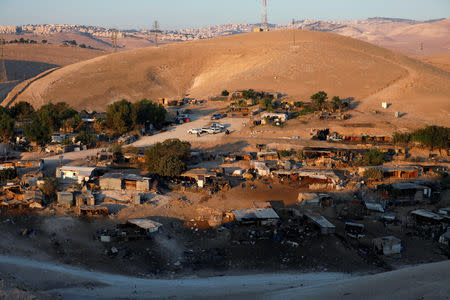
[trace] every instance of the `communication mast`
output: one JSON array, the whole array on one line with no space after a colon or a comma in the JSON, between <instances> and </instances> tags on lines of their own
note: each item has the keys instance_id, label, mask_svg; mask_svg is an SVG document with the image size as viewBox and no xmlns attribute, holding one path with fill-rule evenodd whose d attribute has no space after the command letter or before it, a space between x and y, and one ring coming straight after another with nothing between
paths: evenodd
<instances>
[{"instance_id":1,"label":"communication mast","mask_svg":"<svg viewBox=\"0 0 450 300\"><path fill-rule=\"evenodd\" d=\"M158 39L158 33L159 33L163 32L159 29L159 25L158 21L154 21L153 27L151 31L151 32L155 34L154 35L155 46L158 47L158 42L157 37Z\"/></svg>"},{"instance_id":2,"label":"communication mast","mask_svg":"<svg viewBox=\"0 0 450 300\"><path fill-rule=\"evenodd\" d=\"M266 31L268 29L268 25L267 10L267 0L262 0L263 2L263 6L262 21L263 27Z\"/></svg>"},{"instance_id":3,"label":"communication mast","mask_svg":"<svg viewBox=\"0 0 450 300\"><path fill-rule=\"evenodd\" d=\"M6 82L8 81L7 77L6 68L4 57L4 44L6 43L4 39L0 39L1 56L0 57L0 82Z\"/></svg>"},{"instance_id":4,"label":"communication mast","mask_svg":"<svg viewBox=\"0 0 450 300\"><path fill-rule=\"evenodd\" d=\"M116 29L112 29L111 32L111 42L112 40L111 45L112 47L114 52L118 51L117 50L117 46L118 46L117 42L118 38L118 30Z\"/></svg>"}]
</instances>

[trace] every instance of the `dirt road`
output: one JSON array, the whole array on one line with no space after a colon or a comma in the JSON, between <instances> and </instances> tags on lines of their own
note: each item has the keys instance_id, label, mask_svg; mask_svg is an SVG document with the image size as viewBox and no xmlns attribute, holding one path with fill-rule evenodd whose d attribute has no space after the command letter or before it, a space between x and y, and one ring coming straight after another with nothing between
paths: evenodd
<instances>
[{"instance_id":1,"label":"dirt road","mask_svg":"<svg viewBox=\"0 0 450 300\"><path fill-rule=\"evenodd\" d=\"M31 286L52 295L60 295L65 299L122 299L126 298L141 299L209 299L213 298L220 299L253 299L264 293L304 286L313 286L319 284L330 284L338 280L347 279L349 275L334 273L290 274L269 274L237 276L228 276L205 278L196 277L170 280L166 279L146 279L129 277L85 270L67 266L35 261L29 259L0 255L0 273L13 272L17 278L25 282Z\"/></svg>"},{"instance_id":2,"label":"dirt road","mask_svg":"<svg viewBox=\"0 0 450 300\"><path fill-rule=\"evenodd\" d=\"M0 255L0 270L2 274L13 272L18 280L25 282L36 290L44 291L51 295L60 295L64 299L116 299L120 298L147 299L212 299L298 299L303 297L310 299L450 299L450 287L448 280L450 273L450 261L441 262L411 267L381 274L362 276L353 276L336 273L274 274L266 274L201 278L196 277L179 279L152 279L136 278L90 271L72 267L22 258Z\"/></svg>"}]
</instances>

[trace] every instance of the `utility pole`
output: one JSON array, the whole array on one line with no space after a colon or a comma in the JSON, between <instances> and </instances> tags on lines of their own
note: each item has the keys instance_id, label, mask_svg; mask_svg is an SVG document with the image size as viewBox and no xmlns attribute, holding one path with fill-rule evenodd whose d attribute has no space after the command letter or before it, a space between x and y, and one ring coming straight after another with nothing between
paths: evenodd
<instances>
[{"instance_id":1,"label":"utility pole","mask_svg":"<svg viewBox=\"0 0 450 300\"><path fill-rule=\"evenodd\" d=\"M6 42L4 39L0 39L1 56L0 57L0 82L7 82L8 80L6 71L6 67L4 57L4 46Z\"/></svg>"},{"instance_id":2,"label":"utility pole","mask_svg":"<svg viewBox=\"0 0 450 300\"><path fill-rule=\"evenodd\" d=\"M111 42L112 40L111 45L112 47L114 52L118 51L117 50L118 31L119 30L113 29L111 31Z\"/></svg>"},{"instance_id":3,"label":"utility pole","mask_svg":"<svg viewBox=\"0 0 450 300\"><path fill-rule=\"evenodd\" d=\"M159 33L163 32L159 29L159 25L158 21L154 21L153 27L151 31L153 34L154 32L154 39L156 47L158 47L158 42L157 37L158 39L158 33Z\"/></svg>"},{"instance_id":4,"label":"utility pole","mask_svg":"<svg viewBox=\"0 0 450 300\"><path fill-rule=\"evenodd\" d=\"M296 38L295 34L296 32L295 23L295 19L292 19L293 36L293 46L295 46L296 42Z\"/></svg>"}]
</instances>

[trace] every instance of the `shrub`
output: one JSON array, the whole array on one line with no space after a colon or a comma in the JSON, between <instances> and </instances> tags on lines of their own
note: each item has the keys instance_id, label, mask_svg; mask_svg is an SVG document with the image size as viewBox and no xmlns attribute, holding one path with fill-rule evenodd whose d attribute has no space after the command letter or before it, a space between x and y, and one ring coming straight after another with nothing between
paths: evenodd
<instances>
[{"instance_id":1,"label":"shrub","mask_svg":"<svg viewBox=\"0 0 450 300\"><path fill-rule=\"evenodd\" d=\"M281 150L279 153L280 157L288 157L292 155L292 152L288 150Z\"/></svg>"},{"instance_id":2,"label":"shrub","mask_svg":"<svg viewBox=\"0 0 450 300\"><path fill-rule=\"evenodd\" d=\"M368 168L363 172L363 176L368 179L379 180L381 180L383 177L383 172L380 170L376 168Z\"/></svg>"},{"instance_id":3,"label":"shrub","mask_svg":"<svg viewBox=\"0 0 450 300\"><path fill-rule=\"evenodd\" d=\"M222 96L226 97L229 96L229 92L227 90L223 90L221 93L221 97Z\"/></svg>"},{"instance_id":4,"label":"shrub","mask_svg":"<svg viewBox=\"0 0 450 300\"><path fill-rule=\"evenodd\" d=\"M368 166L377 166L383 164L385 161L385 155L379 149L373 148L375 149L371 149L364 154L364 164Z\"/></svg>"}]
</instances>

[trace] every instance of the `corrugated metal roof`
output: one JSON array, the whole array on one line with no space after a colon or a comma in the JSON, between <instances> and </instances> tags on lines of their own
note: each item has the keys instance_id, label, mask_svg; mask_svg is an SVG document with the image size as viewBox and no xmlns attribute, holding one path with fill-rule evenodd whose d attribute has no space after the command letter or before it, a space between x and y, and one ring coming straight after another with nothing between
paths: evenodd
<instances>
[{"instance_id":1,"label":"corrugated metal roof","mask_svg":"<svg viewBox=\"0 0 450 300\"><path fill-rule=\"evenodd\" d=\"M237 221L247 220L258 219L279 219L279 217L275 211L271 208L248 208L250 209L246 209L234 210L232 211Z\"/></svg>"},{"instance_id":2,"label":"corrugated metal roof","mask_svg":"<svg viewBox=\"0 0 450 300\"><path fill-rule=\"evenodd\" d=\"M444 217L442 216L427 210L423 209L419 209L411 212L411 214L417 215L420 216L427 218L433 219L439 221L444 219Z\"/></svg>"},{"instance_id":3,"label":"corrugated metal roof","mask_svg":"<svg viewBox=\"0 0 450 300\"><path fill-rule=\"evenodd\" d=\"M159 228L163 226L161 223L148 219L129 219L127 222L131 224L133 224L150 232L156 232Z\"/></svg>"},{"instance_id":4,"label":"corrugated metal roof","mask_svg":"<svg viewBox=\"0 0 450 300\"><path fill-rule=\"evenodd\" d=\"M304 214L315 223L321 227L324 228L335 228L335 226L324 217L322 215L318 215L307 213L308 214Z\"/></svg>"}]
</instances>

